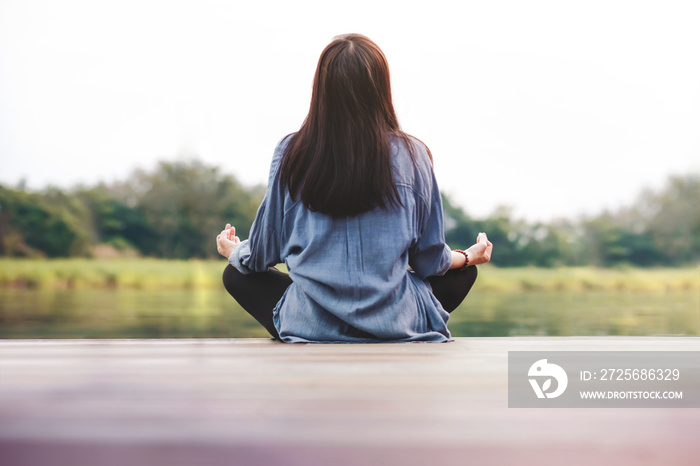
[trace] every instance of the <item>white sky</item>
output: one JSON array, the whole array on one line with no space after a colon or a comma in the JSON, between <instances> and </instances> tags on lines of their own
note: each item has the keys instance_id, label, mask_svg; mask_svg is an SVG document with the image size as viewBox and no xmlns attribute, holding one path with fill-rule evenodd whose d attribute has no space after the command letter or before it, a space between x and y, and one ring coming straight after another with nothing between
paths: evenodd
<instances>
[{"instance_id":1,"label":"white sky","mask_svg":"<svg viewBox=\"0 0 700 466\"><path fill-rule=\"evenodd\" d=\"M700 2L692 1L380 1L162 1L0 0L0 183L14 185L24 177L33 189L49 183L63 186L124 178L135 167L153 168L157 160L183 158L193 154L250 184L265 183L272 150L279 138L298 129L308 109L312 79L319 53L335 35L354 31L369 36L385 51L391 68L395 103L403 128L431 146L440 187L475 217L484 217L500 204L514 207L515 214L532 220L591 213L631 202L644 187L660 187L670 174L700 171Z\"/></svg>"}]
</instances>

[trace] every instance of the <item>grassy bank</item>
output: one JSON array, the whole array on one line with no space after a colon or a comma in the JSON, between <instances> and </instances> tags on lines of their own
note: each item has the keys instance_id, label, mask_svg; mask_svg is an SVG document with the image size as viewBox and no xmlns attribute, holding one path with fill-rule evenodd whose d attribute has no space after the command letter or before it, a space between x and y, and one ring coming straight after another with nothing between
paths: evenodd
<instances>
[{"instance_id":1,"label":"grassy bank","mask_svg":"<svg viewBox=\"0 0 700 466\"><path fill-rule=\"evenodd\" d=\"M139 259L112 259L102 260L80 259L31 260L0 259L0 286L5 287L40 288L93 288L110 287L151 289L166 288L209 288L221 285L221 275L226 263L223 259L219 261Z\"/></svg>"},{"instance_id":2,"label":"grassy bank","mask_svg":"<svg viewBox=\"0 0 700 466\"><path fill-rule=\"evenodd\" d=\"M167 288L212 288L221 286L221 274L226 264L225 260L207 261L196 260L180 261L149 259L122 259L100 260L81 259L33 260L0 259L0 287L45 288L92 288L109 287L150 289ZM584 267L551 269L537 268L498 268L491 265L481 266L477 287L484 291L583 291L590 290L613 291L663 291L700 290L700 268L657 268L651 269L631 268L605 269Z\"/></svg>"},{"instance_id":3,"label":"grassy bank","mask_svg":"<svg viewBox=\"0 0 700 466\"><path fill-rule=\"evenodd\" d=\"M700 267L676 268L639 268L631 267L610 269L589 267L545 268L526 267L514 268L497 268L490 266L481 266L477 284L482 290L503 291L652 291L681 291L700 290Z\"/></svg>"}]
</instances>

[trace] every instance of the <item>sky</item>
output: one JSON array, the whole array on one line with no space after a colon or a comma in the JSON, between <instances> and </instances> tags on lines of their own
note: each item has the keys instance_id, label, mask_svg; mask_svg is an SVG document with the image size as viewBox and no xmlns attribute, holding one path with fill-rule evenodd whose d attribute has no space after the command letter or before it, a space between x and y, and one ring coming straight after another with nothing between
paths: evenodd
<instances>
[{"instance_id":1,"label":"sky","mask_svg":"<svg viewBox=\"0 0 700 466\"><path fill-rule=\"evenodd\" d=\"M117 2L70 0L0 0L0 183L14 187L23 179L29 187L89 185L125 179L134 168L153 169L159 160L187 160L196 157L251 186L265 183L274 146L285 135L298 130L308 110L313 75L320 53L335 35L352 32L367 35L382 48L390 64L395 106L402 128L431 147L439 187L473 217L483 218L501 206L509 206L516 217L535 221L591 215L632 203L644 188L659 189L670 175L700 171L700 2L690 1L364 1L343 2L309 1L124 0Z\"/></svg>"}]
</instances>

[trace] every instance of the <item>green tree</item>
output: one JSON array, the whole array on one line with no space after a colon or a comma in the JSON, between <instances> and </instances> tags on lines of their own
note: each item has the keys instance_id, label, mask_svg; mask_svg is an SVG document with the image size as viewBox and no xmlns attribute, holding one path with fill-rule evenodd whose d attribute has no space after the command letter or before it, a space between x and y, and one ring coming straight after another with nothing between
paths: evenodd
<instances>
[{"instance_id":1,"label":"green tree","mask_svg":"<svg viewBox=\"0 0 700 466\"><path fill-rule=\"evenodd\" d=\"M64 257L74 255L89 255L89 240L76 215L66 204L71 204L73 200L62 199L57 200L57 191L52 189L48 196L0 187L0 254L7 256L33 256Z\"/></svg>"},{"instance_id":2,"label":"green tree","mask_svg":"<svg viewBox=\"0 0 700 466\"><path fill-rule=\"evenodd\" d=\"M134 248L144 255L154 253L156 249L156 234L148 223L141 209L130 206L118 199L104 183L92 188L84 188L77 191L77 195L83 202L90 212L91 223L89 228L92 233L92 241L98 243L107 243L119 249Z\"/></svg>"},{"instance_id":3,"label":"green tree","mask_svg":"<svg viewBox=\"0 0 700 466\"><path fill-rule=\"evenodd\" d=\"M585 232L582 242L590 257L593 265L602 266L612 266L622 264L628 264L642 266L660 265L667 262L668 258L658 247L648 231L635 232L622 221L622 216L607 212L591 219L586 219L582 223Z\"/></svg>"},{"instance_id":4,"label":"green tree","mask_svg":"<svg viewBox=\"0 0 700 466\"><path fill-rule=\"evenodd\" d=\"M634 208L636 215L636 222L646 232L669 262L676 265L700 262L700 174L694 173L683 176L671 176L663 189L658 192L647 191L641 195Z\"/></svg>"},{"instance_id":5,"label":"green tree","mask_svg":"<svg viewBox=\"0 0 700 466\"><path fill-rule=\"evenodd\" d=\"M146 253L168 258L215 257L214 238L227 222L233 224L241 234L249 230L262 197L261 189L246 189L231 175L222 175L216 167L210 167L198 161L185 162L161 162L153 173L137 170L127 182L116 185L111 188L116 197L142 214L153 236L148 239L148 247L142 246Z\"/></svg>"}]
</instances>

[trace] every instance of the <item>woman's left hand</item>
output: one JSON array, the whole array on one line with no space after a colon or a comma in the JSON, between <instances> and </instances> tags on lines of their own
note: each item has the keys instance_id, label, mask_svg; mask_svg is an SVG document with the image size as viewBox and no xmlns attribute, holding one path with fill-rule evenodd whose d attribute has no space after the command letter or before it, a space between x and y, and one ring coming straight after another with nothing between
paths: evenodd
<instances>
[{"instance_id":1,"label":"woman's left hand","mask_svg":"<svg viewBox=\"0 0 700 466\"><path fill-rule=\"evenodd\" d=\"M485 233L482 232L477 235L477 243L473 245L466 251L469 258L469 265L476 265L485 263L490 261L493 248L493 244L488 239Z\"/></svg>"},{"instance_id":2,"label":"woman's left hand","mask_svg":"<svg viewBox=\"0 0 700 466\"><path fill-rule=\"evenodd\" d=\"M235 248L240 242L240 240L235 234L235 227L233 227L229 224L226 224L226 226L216 238L217 246L217 251L223 256L228 259Z\"/></svg>"}]
</instances>

